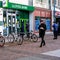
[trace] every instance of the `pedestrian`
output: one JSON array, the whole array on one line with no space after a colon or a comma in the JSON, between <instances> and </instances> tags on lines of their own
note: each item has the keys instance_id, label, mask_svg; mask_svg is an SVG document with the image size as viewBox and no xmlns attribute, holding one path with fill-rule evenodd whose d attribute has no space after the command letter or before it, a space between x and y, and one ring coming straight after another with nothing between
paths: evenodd
<instances>
[{"instance_id":1,"label":"pedestrian","mask_svg":"<svg viewBox=\"0 0 60 60\"><path fill-rule=\"evenodd\" d=\"M53 25L53 29L54 39L53 37L54 40L57 39L58 33L58 23L56 22L55 21Z\"/></svg>"},{"instance_id":2,"label":"pedestrian","mask_svg":"<svg viewBox=\"0 0 60 60\"><path fill-rule=\"evenodd\" d=\"M29 23L26 23L26 28L27 36L29 39Z\"/></svg>"},{"instance_id":3,"label":"pedestrian","mask_svg":"<svg viewBox=\"0 0 60 60\"><path fill-rule=\"evenodd\" d=\"M40 46L41 48L43 44L43 46L46 44L44 38L46 29L46 25L44 21L42 20L40 25L39 26L39 37L41 38L41 42Z\"/></svg>"},{"instance_id":4,"label":"pedestrian","mask_svg":"<svg viewBox=\"0 0 60 60\"><path fill-rule=\"evenodd\" d=\"M20 30L20 34L23 40L24 32L24 21L22 21L21 24Z\"/></svg>"}]
</instances>

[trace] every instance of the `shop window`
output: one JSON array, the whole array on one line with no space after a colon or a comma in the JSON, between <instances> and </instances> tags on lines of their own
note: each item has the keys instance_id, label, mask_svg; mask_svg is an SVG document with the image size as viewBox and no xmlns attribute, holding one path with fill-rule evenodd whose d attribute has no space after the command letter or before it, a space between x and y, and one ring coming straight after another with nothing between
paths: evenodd
<instances>
[{"instance_id":1,"label":"shop window","mask_svg":"<svg viewBox=\"0 0 60 60\"><path fill-rule=\"evenodd\" d=\"M8 12L9 13L15 13L15 10L13 10L9 9Z\"/></svg>"},{"instance_id":2,"label":"shop window","mask_svg":"<svg viewBox=\"0 0 60 60\"><path fill-rule=\"evenodd\" d=\"M5 26L7 23L6 12L7 11L3 11L3 19L4 27L7 27Z\"/></svg>"},{"instance_id":3,"label":"shop window","mask_svg":"<svg viewBox=\"0 0 60 60\"><path fill-rule=\"evenodd\" d=\"M35 30L38 31L38 28L40 24L40 18L41 17L37 16L35 18Z\"/></svg>"},{"instance_id":4,"label":"shop window","mask_svg":"<svg viewBox=\"0 0 60 60\"><path fill-rule=\"evenodd\" d=\"M7 22L6 11L3 11L3 26L4 24L3 35L6 36L7 34Z\"/></svg>"},{"instance_id":5,"label":"shop window","mask_svg":"<svg viewBox=\"0 0 60 60\"><path fill-rule=\"evenodd\" d=\"M1 22L0 20L0 26L4 25L3 24L2 20Z\"/></svg>"},{"instance_id":6,"label":"shop window","mask_svg":"<svg viewBox=\"0 0 60 60\"><path fill-rule=\"evenodd\" d=\"M29 5L32 6L33 6L33 0L29 0Z\"/></svg>"}]
</instances>

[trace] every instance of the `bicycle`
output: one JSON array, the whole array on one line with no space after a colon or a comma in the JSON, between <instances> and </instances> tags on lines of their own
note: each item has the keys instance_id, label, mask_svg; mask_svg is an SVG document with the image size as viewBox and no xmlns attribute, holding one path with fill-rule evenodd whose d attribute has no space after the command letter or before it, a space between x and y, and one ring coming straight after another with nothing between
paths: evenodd
<instances>
[{"instance_id":1,"label":"bicycle","mask_svg":"<svg viewBox=\"0 0 60 60\"><path fill-rule=\"evenodd\" d=\"M0 43L0 47L3 47L5 43L5 39L1 34L3 32L0 32Z\"/></svg>"},{"instance_id":2,"label":"bicycle","mask_svg":"<svg viewBox=\"0 0 60 60\"><path fill-rule=\"evenodd\" d=\"M22 45L23 41L22 36L21 38L20 34L12 33L8 35L8 39L9 43L12 43L17 42L18 45Z\"/></svg>"},{"instance_id":3,"label":"bicycle","mask_svg":"<svg viewBox=\"0 0 60 60\"><path fill-rule=\"evenodd\" d=\"M8 35L7 38L9 43L13 43L14 41L14 35L12 33Z\"/></svg>"},{"instance_id":4,"label":"bicycle","mask_svg":"<svg viewBox=\"0 0 60 60\"><path fill-rule=\"evenodd\" d=\"M21 33L17 34L13 34L14 36L14 41L16 41L18 45L22 45L23 41L23 39L20 34Z\"/></svg>"},{"instance_id":5,"label":"bicycle","mask_svg":"<svg viewBox=\"0 0 60 60\"><path fill-rule=\"evenodd\" d=\"M39 41L38 40L38 39L37 35L31 32L27 32L26 34L25 32L24 39L25 40L29 40L35 42Z\"/></svg>"}]
</instances>

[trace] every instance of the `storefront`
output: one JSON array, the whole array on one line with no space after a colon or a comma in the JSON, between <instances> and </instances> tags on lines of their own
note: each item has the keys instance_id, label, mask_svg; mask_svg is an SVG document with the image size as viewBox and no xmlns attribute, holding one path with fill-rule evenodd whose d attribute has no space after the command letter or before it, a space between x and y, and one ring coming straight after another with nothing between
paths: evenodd
<instances>
[{"instance_id":1,"label":"storefront","mask_svg":"<svg viewBox=\"0 0 60 60\"><path fill-rule=\"evenodd\" d=\"M2 2L0 1L1 4L0 5L1 8L0 8L1 12L0 13L1 16L0 17L1 19L0 19L0 22L1 24L0 25L2 28L0 32L2 32L2 35L4 35L6 36L11 33L11 32L18 33L21 27L24 26L24 31L26 31L26 23L29 23L29 18L30 17L29 14L30 14L30 12L33 12L34 11L34 7L31 6L27 6L27 5L21 5L21 4L12 3L7 1L6 2L3 2L3 4L2 4ZM2 6L3 5L3 6ZM2 12L2 13L1 13Z\"/></svg>"},{"instance_id":2,"label":"storefront","mask_svg":"<svg viewBox=\"0 0 60 60\"><path fill-rule=\"evenodd\" d=\"M39 31L38 30L38 27L40 23L41 20L44 20L46 24L47 28L47 31L50 31L51 29L51 11L47 9L40 8L36 8L34 12L34 23L35 21L34 28L35 32Z\"/></svg>"}]
</instances>

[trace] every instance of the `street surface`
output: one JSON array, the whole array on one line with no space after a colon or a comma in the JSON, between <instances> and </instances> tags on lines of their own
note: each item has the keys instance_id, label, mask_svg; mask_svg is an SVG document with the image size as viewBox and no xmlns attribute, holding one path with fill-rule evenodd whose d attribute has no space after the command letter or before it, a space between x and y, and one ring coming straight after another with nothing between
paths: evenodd
<instances>
[{"instance_id":1,"label":"street surface","mask_svg":"<svg viewBox=\"0 0 60 60\"><path fill-rule=\"evenodd\" d=\"M41 39L39 37L38 42L35 43L34 42L30 42L30 41L24 41L22 45L16 45L16 44L12 44L11 42L10 44L5 44L5 46L4 47L0 47L0 60L60 60L60 56L57 55L59 54L60 51L60 36L59 35L57 40L53 40L53 35L47 34L45 35L46 46L43 46L43 47L39 47ZM55 53L55 51L58 53ZM50 53L50 52L53 52L53 53ZM59 50L59 52L58 51ZM54 54L56 54L54 55ZM56 56L55 56L56 55Z\"/></svg>"}]
</instances>

